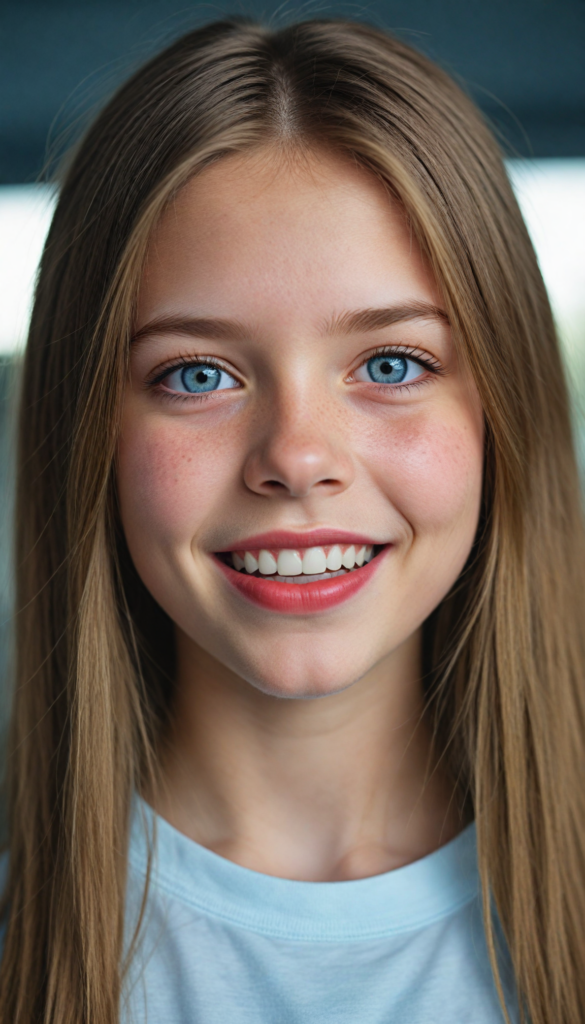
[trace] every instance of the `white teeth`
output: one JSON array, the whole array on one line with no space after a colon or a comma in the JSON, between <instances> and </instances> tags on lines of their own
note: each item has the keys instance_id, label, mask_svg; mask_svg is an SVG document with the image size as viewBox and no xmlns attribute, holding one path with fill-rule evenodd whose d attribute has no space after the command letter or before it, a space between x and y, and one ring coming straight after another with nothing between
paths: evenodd
<instances>
[{"instance_id":1,"label":"white teeth","mask_svg":"<svg viewBox=\"0 0 585 1024\"><path fill-rule=\"evenodd\" d=\"M303 569L303 573L307 575L313 575L325 573L327 566L325 553L322 547L314 547L306 550L304 554L302 563Z\"/></svg>"},{"instance_id":2,"label":"white teeth","mask_svg":"<svg viewBox=\"0 0 585 1024\"><path fill-rule=\"evenodd\" d=\"M264 549L259 551L258 565L259 573L267 575L276 573L277 569L277 563L271 552Z\"/></svg>"},{"instance_id":3,"label":"white teeth","mask_svg":"<svg viewBox=\"0 0 585 1024\"><path fill-rule=\"evenodd\" d=\"M247 573L251 574L258 570L258 560L249 552L245 552L244 558L244 562L245 568Z\"/></svg>"},{"instance_id":4,"label":"white teeth","mask_svg":"<svg viewBox=\"0 0 585 1024\"><path fill-rule=\"evenodd\" d=\"M326 566L327 570L336 571L342 568L342 553L339 545L334 545L330 550L326 560Z\"/></svg>"},{"instance_id":5,"label":"white teeth","mask_svg":"<svg viewBox=\"0 0 585 1024\"><path fill-rule=\"evenodd\" d=\"M326 554L324 547L318 546L302 550L286 549L273 552L266 549L259 550L255 556L251 551L231 553L232 566L238 571L245 570L249 575L258 572L263 575L276 575L282 580L286 578L305 576L313 578L328 573L337 573L361 567L372 559L374 550L373 545L349 545L344 552L340 545L333 545Z\"/></svg>"},{"instance_id":6,"label":"white teeth","mask_svg":"<svg viewBox=\"0 0 585 1024\"><path fill-rule=\"evenodd\" d=\"M354 568L356 560L355 547L352 545L348 547L343 555L342 564L345 568L350 569Z\"/></svg>"},{"instance_id":7,"label":"white teeth","mask_svg":"<svg viewBox=\"0 0 585 1024\"><path fill-rule=\"evenodd\" d=\"M300 575L303 571L303 561L298 551L294 550L281 550L278 555L277 562L277 571L280 576L293 576Z\"/></svg>"}]
</instances>

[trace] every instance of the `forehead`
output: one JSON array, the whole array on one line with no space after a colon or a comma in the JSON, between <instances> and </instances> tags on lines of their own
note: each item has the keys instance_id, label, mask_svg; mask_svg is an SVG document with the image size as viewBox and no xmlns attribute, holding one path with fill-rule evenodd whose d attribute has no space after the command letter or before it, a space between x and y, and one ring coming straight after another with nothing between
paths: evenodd
<instances>
[{"instance_id":1,"label":"forehead","mask_svg":"<svg viewBox=\"0 0 585 1024\"><path fill-rule=\"evenodd\" d=\"M192 179L166 209L152 236L140 294L139 321L156 314L197 311L199 315L236 316L241 320L327 320L345 308L379 307L408 299L439 303L437 288L402 209L379 180L346 157L325 152L294 155L263 150L225 158Z\"/></svg>"}]
</instances>

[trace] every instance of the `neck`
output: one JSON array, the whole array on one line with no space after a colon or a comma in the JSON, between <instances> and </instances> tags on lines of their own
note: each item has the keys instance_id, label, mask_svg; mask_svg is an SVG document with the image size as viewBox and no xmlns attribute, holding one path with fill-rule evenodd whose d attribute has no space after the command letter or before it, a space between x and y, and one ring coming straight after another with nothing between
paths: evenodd
<instances>
[{"instance_id":1,"label":"neck","mask_svg":"<svg viewBox=\"0 0 585 1024\"><path fill-rule=\"evenodd\" d=\"M181 832L224 857L253 870L284 877L308 880L343 880L382 873L422 857L452 838L461 827L450 784L438 768L429 727L425 719L419 664L420 636L415 636L347 690L317 699L285 699L265 694L224 667L181 633L178 638L178 678L173 720L161 758L161 784L150 798L156 810Z\"/></svg>"}]
</instances>

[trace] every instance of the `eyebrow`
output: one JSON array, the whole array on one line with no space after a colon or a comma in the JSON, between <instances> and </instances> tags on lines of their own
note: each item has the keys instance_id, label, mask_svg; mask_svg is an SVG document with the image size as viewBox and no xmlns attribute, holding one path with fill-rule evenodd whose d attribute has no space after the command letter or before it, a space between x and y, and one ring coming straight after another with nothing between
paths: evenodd
<instances>
[{"instance_id":1,"label":"eyebrow","mask_svg":"<svg viewBox=\"0 0 585 1024\"><path fill-rule=\"evenodd\" d=\"M325 323L322 334L348 334L374 331L400 323L416 320L431 320L449 326L449 320L446 312L436 305L421 301L414 301L403 304L378 308L369 308L341 313ZM170 334L219 340L238 341L250 336L252 332L243 324L236 320L208 317L170 316L155 318L144 325L132 336L132 343L137 342L149 336Z\"/></svg>"},{"instance_id":2,"label":"eyebrow","mask_svg":"<svg viewBox=\"0 0 585 1024\"><path fill-rule=\"evenodd\" d=\"M449 319L445 310L433 304L422 301L413 301L403 304L379 308L370 308L361 310L344 312L331 320L326 327L326 333L339 334L347 334L379 330L400 323L416 320L426 320L437 321L444 325L449 325Z\"/></svg>"},{"instance_id":3,"label":"eyebrow","mask_svg":"<svg viewBox=\"0 0 585 1024\"><path fill-rule=\"evenodd\" d=\"M148 322L135 333L132 338L133 343L139 341L148 336L175 334L220 340L241 340L245 337L249 337L250 333L243 324L235 320L207 317L171 316L156 318Z\"/></svg>"}]
</instances>

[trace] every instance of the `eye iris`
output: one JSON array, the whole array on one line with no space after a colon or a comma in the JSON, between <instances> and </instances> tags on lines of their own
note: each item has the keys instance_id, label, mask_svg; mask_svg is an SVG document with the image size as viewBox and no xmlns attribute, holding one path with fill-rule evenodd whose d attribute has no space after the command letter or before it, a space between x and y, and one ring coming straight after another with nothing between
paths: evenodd
<instances>
[{"instance_id":1,"label":"eye iris","mask_svg":"<svg viewBox=\"0 0 585 1024\"><path fill-rule=\"evenodd\" d=\"M378 356L370 359L367 364L368 373L373 381L379 383L400 383L406 375L407 371L407 361L404 357L394 356Z\"/></svg>"},{"instance_id":2,"label":"eye iris","mask_svg":"<svg viewBox=\"0 0 585 1024\"><path fill-rule=\"evenodd\" d=\"M216 366L200 364L193 366L185 367L181 372L181 380L186 390L192 393L196 393L207 392L215 390L219 385L221 377L221 372Z\"/></svg>"}]
</instances>

